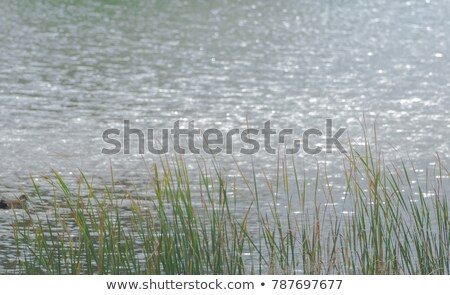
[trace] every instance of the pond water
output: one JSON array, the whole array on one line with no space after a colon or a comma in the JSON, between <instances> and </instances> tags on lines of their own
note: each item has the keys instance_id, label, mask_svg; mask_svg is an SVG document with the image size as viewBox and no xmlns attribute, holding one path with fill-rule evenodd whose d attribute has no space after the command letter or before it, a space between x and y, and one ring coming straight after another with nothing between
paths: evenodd
<instances>
[{"instance_id":1,"label":"pond water","mask_svg":"<svg viewBox=\"0 0 450 295\"><path fill-rule=\"evenodd\" d=\"M108 178L111 162L117 179L138 183L147 176L143 158L148 162L158 161L158 157L149 153L138 155L135 141L131 154L104 155L101 149L108 146L102 139L102 132L109 128L123 128L123 121L129 119L133 128L171 128L178 119L185 125L191 120L201 129L262 128L265 121L270 120L275 128L294 128L298 133L312 127L324 130L326 118L333 119L334 130L340 127L348 128L342 138L350 136L358 142L363 134L359 123L364 118L369 126L376 124L378 138L390 159L410 158L420 170L432 166L437 152L444 163L448 163L450 155L450 55L449 51L450 1L398 1L329 0L321 1L112 1L24 1L2 0L0 12L0 192L2 196L18 195L21 190L32 194L31 174L40 183L54 168L70 183L81 168L89 177ZM275 173L276 156L261 151L252 157L240 154L216 156L230 176L237 174L233 157L245 173L251 173L252 158L258 175ZM330 162L330 171L336 173L333 181L340 183L341 153L310 155L300 152L293 157L302 163L308 177L314 177L316 163ZM197 156L185 155L194 174ZM0 218L0 229L11 222L9 216ZM2 243L0 252L6 252L6 246ZM10 236L2 230L2 237Z\"/></svg>"}]
</instances>

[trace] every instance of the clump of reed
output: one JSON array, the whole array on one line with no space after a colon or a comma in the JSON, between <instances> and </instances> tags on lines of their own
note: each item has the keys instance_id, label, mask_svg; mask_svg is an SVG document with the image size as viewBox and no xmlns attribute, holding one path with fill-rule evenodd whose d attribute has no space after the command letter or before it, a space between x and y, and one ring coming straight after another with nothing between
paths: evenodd
<instances>
[{"instance_id":1,"label":"clump of reed","mask_svg":"<svg viewBox=\"0 0 450 295\"><path fill-rule=\"evenodd\" d=\"M150 188L148 195L142 195L137 188L130 191L118 190L112 173L110 183L105 183L102 189L96 189L81 171L78 188L71 189L56 171L49 181L53 189L53 201L47 214L36 214L28 209L16 211L13 228L17 252L17 262L14 273L30 274L450 274L449 202L445 189L449 174L437 156L435 168L422 179L415 175L412 163L386 164L379 153L367 143L361 150L350 146L343 160L344 201L336 195L329 176L320 172L318 167L313 189L307 189L307 179L292 160L281 159L274 177L264 176L261 184L255 170L247 176L241 169L238 177L228 178L217 165L203 165L199 162L195 180L182 158L162 159L160 163L149 168ZM42 194L37 184L32 179L35 190L34 197L41 198ZM335 208L336 201L344 202L345 210ZM129 206L124 210L123 201Z\"/></svg>"}]
</instances>

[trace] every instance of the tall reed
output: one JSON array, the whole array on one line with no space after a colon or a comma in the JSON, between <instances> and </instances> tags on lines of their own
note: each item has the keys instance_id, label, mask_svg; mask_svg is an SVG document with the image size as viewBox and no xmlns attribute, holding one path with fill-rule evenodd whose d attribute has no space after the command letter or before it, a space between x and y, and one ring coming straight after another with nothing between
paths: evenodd
<instances>
[{"instance_id":1,"label":"tall reed","mask_svg":"<svg viewBox=\"0 0 450 295\"><path fill-rule=\"evenodd\" d=\"M195 173L189 170L181 157L165 158L157 165L149 167L151 193L143 195L137 190L118 190L111 172L111 183L104 183L103 189L95 189L82 171L78 188L70 188L56 171L49 181L53 188L53 202L47 206L52 209L45 214L38 214L29 209L16 211L13 227L18 256L14 272L28 274L302 274L450 274L449 201L446 192L449 174L440 158L436 156L436 166L423 180L408 168L414 168L413 163L386 164L378 151L366 144L362 150L350 145L349 152L343 160L344 200L336 196L328 174L318 166L312 190L307 189L307 178L293 161L280 157L274 178L264 174L263 183L259 183L254 166L250 175L239 169L240 175L234 178L226 177L218 166L199 163ZM41 198L43 194L33 180L35 191L30 197ZM338 209L336 205L338 201L345 203Z\"/></svg>"}]
</instances>

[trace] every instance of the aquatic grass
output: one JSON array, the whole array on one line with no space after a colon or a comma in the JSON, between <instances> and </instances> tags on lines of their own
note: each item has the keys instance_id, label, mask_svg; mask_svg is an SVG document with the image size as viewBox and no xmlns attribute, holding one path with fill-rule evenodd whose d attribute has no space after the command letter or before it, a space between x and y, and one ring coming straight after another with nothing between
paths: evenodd
<instances>
[{"instance_id":1,"label":"aquatic grass","mask_svg":"<svg viewBox=\"0 0 450 295\"><path fill-rule=\"evenodd\" d=\"M238 176L227 178L216 161L199 160L194 174L187 166L182 157L162 157L159 164L147 165L150 192L140 193L137 186L119 189L111 167L111 180L98 189L80 170L78 188L69 187L58 172L48 179L53 191L45 192L31 179L40 202L47 200L41 196L52 193L54 200L47 205L51 210L44 214L28 209L15 211L13 228L17 255L16 273L29 274L329 274L450 274L449 202L446 191L449 173L437 154L435 169L426 170L425 178L418 177L413 162L386 163L377 146L372 147L367 140L362 148L349 144L349 152L343 157L344 199L338 208L336 204L337 196L326 167L318 166L310 189L305 175L292 159L279 155L275 173L262 172L262 179L257 176L255 165L247 175L237 163Z\"/></svg>"}]
</instances>

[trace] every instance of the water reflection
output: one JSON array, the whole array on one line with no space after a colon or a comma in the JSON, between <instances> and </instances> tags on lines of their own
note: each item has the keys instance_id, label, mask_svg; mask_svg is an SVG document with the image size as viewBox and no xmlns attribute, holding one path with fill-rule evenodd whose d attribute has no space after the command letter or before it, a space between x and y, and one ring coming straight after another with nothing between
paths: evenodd
<instances>
[{"instance_id":1,"label":"water reflection","mask_svg":"<svg viewBox=\"0 0 450 295\"><path fill-rule=\"evenodd\" d=\"M355 141L363 142L359 120L364 116L369 124L376 122L380 144L387 152L387 158L410 157L420 169L430 169L436 151L446 163L450 154L450 122L448 34L450 21L446 14L450 4L445 1L392 2L380 1L286 1L273 3L240 1L224 5L222 1L21 1L4 1L0 15L0 137L0 193L32 192L29 174L42 180L55 169L75 185L78 169L101 179L109 179L109 166L113 163L116 179L140 184L148 177L141 155L104 156L100 152L104 145L100 137L105 128L118 128L126 118L142 128L168 128L177 120L196 120L200 128L245 128L247 124L256 128L269 119L280 128L297 128L301 130L322 125L326 118L334 118L337 126L345 126ZM342 187L341 155L320 155L316 157L300 154L296 156L308 178L313 178L317 160L322 167L326 158L336 191ZM241 155L219 155L218 160L229 175L239 175L234 159L245 172L250 172L251 158ZM252 157L259 178L263 178L262 171L273 176L278 157L261 153ZM0 225L8 224L9 217L1 212ZM151 163L159 159L146 154L143 159ZM195 168L197 159L187 156L187 161Z\"/></svg>"}]
</instances>

